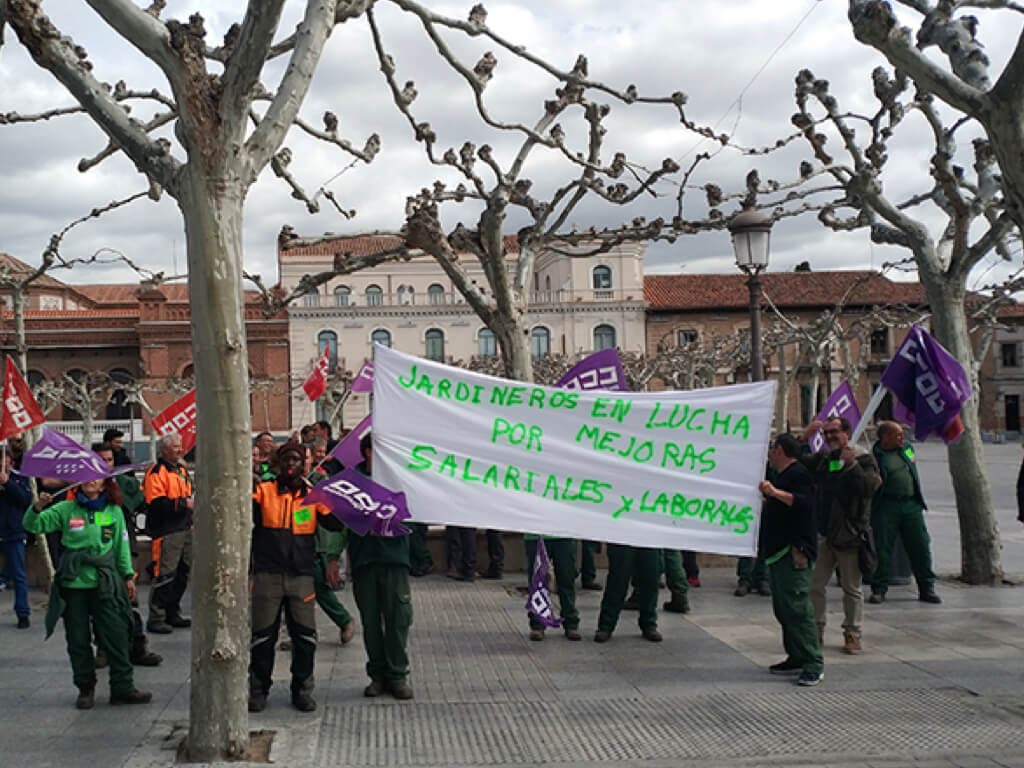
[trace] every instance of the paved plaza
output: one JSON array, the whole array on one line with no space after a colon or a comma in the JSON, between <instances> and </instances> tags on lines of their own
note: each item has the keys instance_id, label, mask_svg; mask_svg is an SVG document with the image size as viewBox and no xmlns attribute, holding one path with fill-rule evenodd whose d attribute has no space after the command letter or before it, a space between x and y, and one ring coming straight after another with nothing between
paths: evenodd
<instances>
[{"instance_id":1,"label":"paved plaza","mask_svg":"<svg viewBox=\"0 0 1024 768\"><path fill-rule=\"evenodd\" d=\"M920 604L912 587L894 587L886 604L865 606L864 653L856 658L841 655L840 596L831 588L824 683L813 689L797 689L791 679L769 676L766 667L782 658L780 634L766 597L733 598L734 576L726 569L705 569L701 588L692 591L693 614L661 614L662 644L641 640L634 613L625 612L610 643L592 643L600 593L580 593L584 642L572 644L553 631L543 643L529 643L523 607L525 574L509 574L502 582L457 583L436 575L414 581L415 622L411 635L413 702L362 699L365 655L358 637L347 647L338 646L336 630L323 630L317 660L317 713L303 716L288 705L287 654L280 654L268 710L251 718L251 728L276 731L271 759L282 766L742 766L775 765L1024 767L1024 587L969 588L949 579L960 563L956 520L942 446L928 445L917 450L931 509L928 520L933 537L942 606ZM173 765L176 744L187 723L189 632L151 639L154 649L166 656L163 667L137 670L137 685L155 692L151 706L107 707L103 672L96 710L78 712L61 632L43 643L41 593L34 593L33 629L16 632L6 592L0 628L0 767L59 766L154 768ZM1017 445L992 445L987 456L1004 544L1004 563L1011 580L1024 577L1024 527L1016 521L1014 483L1022 452ZM340 596L353 609L351 589Z\"/></svg>"}]
</instances>

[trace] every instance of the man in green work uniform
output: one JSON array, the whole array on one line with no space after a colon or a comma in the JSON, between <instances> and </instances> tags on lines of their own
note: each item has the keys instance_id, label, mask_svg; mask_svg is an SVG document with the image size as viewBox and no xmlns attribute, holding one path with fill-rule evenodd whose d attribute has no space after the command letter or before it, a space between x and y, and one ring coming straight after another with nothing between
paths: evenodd
<instances>
[{"instance_id":1,"label":"man in green work uniform","mask_svg":"<svg viewBox=\"0 0 1024 768\"><path fill-rule=\"evenodd\" d=\"M568 640L577 641L582 639L579 629L580 615L575 603L576 553L577 542L573 539L544 537L545 548L553 565L555 574L556 588L559 598L559 609L563 632ZM534 571L538 536L534 534L524 534L524 542L526 551L527 573L531 580ZM529 613L530 633L528 638L532 641L543 641L545 634L545 625Z\"/></svg>"},{"instance_id":2,"label":"man in green work uniform","mask_svg":"<svg viewBox=\"0 0 1024 768\"><path fill-rule=\"evenodd\" d=\"M597 632L594 637L594 642L603 643L609 640L615 628L625 600L631 576L635 573L637 585L636 595L639 612L638 622L644 638L659 643L663 638L657 627L657 610L660 550L616 544L608 544L609 569L600 609Z\"/></svg>"},{"instance_id":3,"label":"man in green work uniform","mask_svg":"<svg viewBox=\"0 0 1024 768\"><path fill-rule=\"evenodd\" d=\"M408 635L413 619L409 577L409 535L386 537L370 533L361 537L350 530L348 548L353 577L353 588L363 627L363 636L368 658L366 669L371 682L364 690L365 697L377 697L388 691L399 700L412 699L414 694L408 682L409 664L407 652ZM364 461L355 468L369 477L372 467L372 436L368 432L359 443Z\"/></svg>"},{"instance_id":4,"label":"man in green work uniform","mask_svg":"<svg viewBox=\"0 0 1024 768\"><path fill-rule=\"evenodd\" d=\"M797 685L815 686L823 679L823 658L810 594L812 582L813 564L817 554L817 532L813 502L814 486L810 472L796 459L802 454L799 442L789 434L782 434L775 439L768 455L773 470L772 479L761 481L759 488L766 500L763 511L758 554L767 565L770 574L773 610L782 628L786 659L768 668L772 674L799 674Z\"/></svg>"},{"instance_id":5,"label":"man in green work uniform","mask_svg":"<svg viewBox=\"0 0 1024 768\"><path fill-rule=\"evenodd\" d=\"M338 598L334 590L342 584L341 555L347 544L348 530L334 531L318 525L315 536L316 542L316 557L314 561L314 582L317 604L340 631L340 643L345 646L353 639L356 627L353 618ZM312 455L312 465L318 468L327 456L327 442L322 439L317 439L314 444ZM326 479L328 474L317 468L309 476L310 484L314 486Z\"/></svg>"},{"instance_id":6,"label":"man in green work uniform","mask_svg":"<svg viewBox=\"0 0 1024 768\"><path fill-rule=\"evenodd\" d=\"M926 506L922 493L913 448L905 444L902 426L895 422L886 421L879 424L877 430L878 439L873 447L873 454L879 466L882 484L872 500L872 519L878 555L878 566L874 575L869 603L884 603L888 587L892 554L897 538L901 539L908 556L918 587L920 601L935 604L941 603L941 599L934 591L935 580L930 549L930 540L922 513Z\"/></svg>"}]
</instances>

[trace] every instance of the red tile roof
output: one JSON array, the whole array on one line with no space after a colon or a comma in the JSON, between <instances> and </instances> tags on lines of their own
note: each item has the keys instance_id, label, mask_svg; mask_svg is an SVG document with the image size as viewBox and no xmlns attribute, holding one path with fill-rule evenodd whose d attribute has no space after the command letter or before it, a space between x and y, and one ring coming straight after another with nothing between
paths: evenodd
<instances>
[{"instance_id":1,"label":"red tile roof","mask_svg":"<svg viewBox=\"0 0 1024 768\"><path fill-rule=\"evenodd\" d=\"M369 255L398 247L401 243L400 237L389 235L357 235L353 236L342 236L324 240L311 244L304 244L289 246L287 240L279 243L279 254L290 256L330 256L347 253L358 256ZM503 239L506 253L514 253L518 251L518 238L514 235L505 235ZM306 238L297 238L301 241Z\"/></svg>"},{"instance_id":2,"label":"red tile roof","mask_svg":"<svg viewBox=\"0 0 1024 768\"><path fill-rule=\"evenodd\" d=\"M831 307L852 288L847 303L858 305L906 304L919 305L925 302L923 290L919 283L895 283L875 271L854 271L766 273L761 276L763 291L779 307ZM647 275L644 279L645 298L651 311L682 310L737 309L748 307L749 295L746 276L738 272L734 274Z\"/></svg>"}]
</instances>

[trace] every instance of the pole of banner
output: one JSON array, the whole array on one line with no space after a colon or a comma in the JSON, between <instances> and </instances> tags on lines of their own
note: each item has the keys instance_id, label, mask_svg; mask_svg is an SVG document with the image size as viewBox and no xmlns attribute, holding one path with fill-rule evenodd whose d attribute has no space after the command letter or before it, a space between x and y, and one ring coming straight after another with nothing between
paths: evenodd
<instances>
[{"instance_id":1,"label":"pole of banner","mask_svg":"<svg viewBox=\"0 0 1024 768\"><path fill-rule=\"evenodd\" d=\"M863 435L872 418L884 399L889 389L880 383L862 414L861 419L854 431L850 439L850 444L856 444Z\"/></svg>"},{"instance_id":2,"label":"pole of banner","mask_svg":"<svg viewBox=\"0 0 1024 768\"><path fill-rule=\"evenodd\" d=\"M347 401L351 393L351 389L349 387L342 396L337 406L328 420L332 427L332 429L335 423L335 419Z\"/></svg>"}]
</instances>

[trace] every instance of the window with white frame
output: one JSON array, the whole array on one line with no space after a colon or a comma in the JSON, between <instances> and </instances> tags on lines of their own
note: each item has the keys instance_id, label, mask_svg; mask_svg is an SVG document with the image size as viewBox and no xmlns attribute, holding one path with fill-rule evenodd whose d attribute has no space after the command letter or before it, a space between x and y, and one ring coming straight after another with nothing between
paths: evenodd
<instances>
[{"instance_id":1,"label":"window with white frame","mask_svg":"<svg viewBox=\"0 0 1024 768\"><path fill-rule=\"evenodd\" d=\"M541 325L531 330L531 353L534 358L538 358L550 353L550 331Z\"/></svg>"},{"instance_id":2,"label":"window with white frame","mask_svg":"<svg viewBox=\"0 0 1024 768\"><path fill-rule=\"evenodd\" d=\"M429 329L425 335L425 356L427 359L439 362L444 362L445 358L445 343L444 332L439 329Z\"/></svg>"},{"instance_id":3,"label":"window with white frame","mask_svg":"<svg viewBox=\"0 0 1024 768\"><path fill-rule=\"evenodd\" d=\"M339 286L334 289L335 305L341 307L345 307L350 305L351 297L351 289L347 286Z\"/></svg>"},{"instance_id":4,"label":"window with white frame","mask_svg":"<svg viewBox=\"0 0 1024 768\"><path fill-rule=\"evenodd\" d=\"M445 290L443 286L435 283L430 285L427 290L428 296L428 303L431 305L441 305L445 303Z\"/></svg>"},{"instance_id":5,"label":"window with white frame","mask_svg":"<svg viewBox=\"0 0 1024 768\"><path fill-rule=\"evenodd\" d=\"M593 335L593 347L595 351L607 349L615 348L616 344L616 333L615 328L610 325L605 324L595 327Z\"/></svg>"},{"instance_id":6,"label":"window with white frame","mask_svg":"<svg viewBox=\"0 0 1024 768\"><path fill-rule=\"evenodd\" d=\"M367 287L365 293L367 306L381 306L383 303L383 292L380 286L373 284Z\"/></svg>"},{"instance_id":7,"label":"window with white frame","mask_svg":"<svg viewBox=\"0 0 1024 768\"><path fill-rule=\"evenodd\" d=\"M487 328L483 328L479 331L478 338L478 356L485 358L495 357L497 353L496 338L493 332Z\"/></svg>"}]
</instances>

